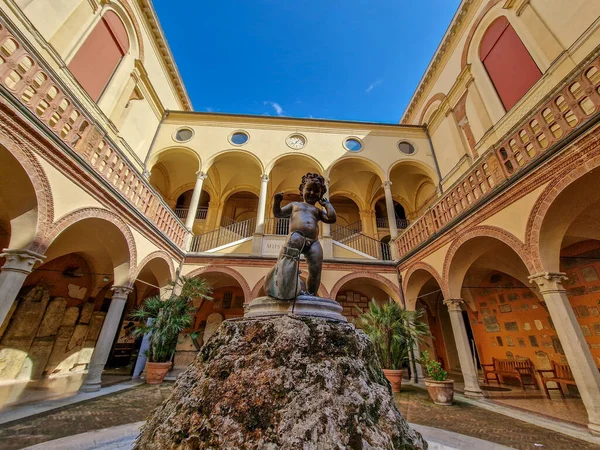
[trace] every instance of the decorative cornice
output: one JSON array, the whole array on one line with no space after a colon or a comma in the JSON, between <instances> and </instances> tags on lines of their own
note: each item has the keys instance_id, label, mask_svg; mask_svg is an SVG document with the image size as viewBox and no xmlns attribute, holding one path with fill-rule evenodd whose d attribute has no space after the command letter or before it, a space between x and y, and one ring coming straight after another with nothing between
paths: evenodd
<instances>
[{"instance_id":1,"label":"decorative cornice","mask_svg":"<svg viewBox=\"0 0 600 450\"><path fill-rule=\"evenodd\" d=\"M180 74L178 70L177 66L157 17L151 0L137 0L136 2L140 8L146 21L156 45L159 51L162 61L166 68L174 88L177 94L183 110L189 111L193 110L191 102Z\"/></svg>"},{"instance_id":2,"label":"decorative cornice","mask_svg":"<svg viewBox=\"0 0 600 450\"><path fill-rule=\"evenodd\" d=\"M431 61L419 83L400 121L401 124L407 124L411 120L422 97L438 69L451 46L453 44L459 40L461 36L459 32L460 28L466 23L466 19L469 14L475 10L474 5L481 3L476 0L463 0L454 16Z\"/></svg>"}]
</instances>

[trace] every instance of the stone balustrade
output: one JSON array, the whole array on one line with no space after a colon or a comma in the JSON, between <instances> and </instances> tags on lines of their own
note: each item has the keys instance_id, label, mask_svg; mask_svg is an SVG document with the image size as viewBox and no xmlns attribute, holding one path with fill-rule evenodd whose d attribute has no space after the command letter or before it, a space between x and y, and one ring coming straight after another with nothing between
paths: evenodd
<instances>
[{"instance_id":1,"label":"stone balustrade","mask_svg":"<svg viewBox=\"0 0 600 450\"><path fill-rule=\"evenodd\" d=\"M485 152L470 169L421 216L410 225L399 237L396 242L399 258L411 251L460 214L470 209L484 197L488 195L494 187L507 179L515 177L517 173L538 158L555 144L564 139L588 121L600 108L600 58L596 58L564 83L533 112L526 117L492 148Z\"/></svg>"},{"instance_id":2,"label":"stone balustrade","mask_svg":"<svg viewBox=\"0 0 600 450\"><path fill-rule=\"evenodd\" d=\"M104 132L77 102L76 98L53 77L50 70L44 68L40 63L4 25L0 23L0 84L10 91L21 103L33 113L58 137L70 148L83 158L98 173L115 188L141 213L155 223L160 230L179 247L182 249L188 232L181 221Z\"/></svg>"}]
</instances>

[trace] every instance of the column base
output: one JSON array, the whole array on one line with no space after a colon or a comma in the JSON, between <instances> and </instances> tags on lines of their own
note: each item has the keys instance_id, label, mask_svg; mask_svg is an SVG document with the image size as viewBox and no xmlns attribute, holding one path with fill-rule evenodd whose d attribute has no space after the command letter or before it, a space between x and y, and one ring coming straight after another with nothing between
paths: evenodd
<instances>
[{"instance_id":1,"label":"column base","mask_svg":"<svg viewBox=\"0 0 600 450\"><path fill-rule=\"evenodd\" d=\"M80 392L96 392L100 390L101 388L101 384L100 382L94 383L89 383L84 382L79 389Z\"/></svg>"},{"instance_id":2,"label":"column base","mask_svg":"<svg viewBox=\"0 0 600 450\"><path fill-rule=\"evenodd\" d=\"M477 390L469 390L465 389L464 394L466 397L473 398L483 398L484 396L483 392L481 390L475 391Z\"/></svg>"},{"instance_id":3,"label":"column base","mask_svg":"<svg viewBox=\"0 0 600 450\"><path fill-rule=\"evenodd\" d=\"M253 235L252 246L252 255L259 256L263 255L262 254L263 239L264 235L257 233Z\"/></svg>"}]
</instances>

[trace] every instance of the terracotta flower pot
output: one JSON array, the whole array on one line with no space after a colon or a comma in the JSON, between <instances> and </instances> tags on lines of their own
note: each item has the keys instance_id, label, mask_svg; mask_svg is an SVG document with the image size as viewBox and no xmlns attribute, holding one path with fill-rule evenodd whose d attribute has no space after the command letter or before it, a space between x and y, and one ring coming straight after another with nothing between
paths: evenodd
<instances>
[{"instance_id":1,"label":"terracotta flower pot","mask_svg":"<svg viewBox=\"0 0 600 450\"><path fill-rule=\"evenodd\" d=\"M162 363L156 362L146 362L146 384L161 384L165 377L172 364L171 362L166 362Z\"/></svg>"},{"instance_id":2,"label":"terracotta flower pot","mask_svg":"<svg viewBox=\"0 0 600 450\"><path fill-rule=\"evenodd\" d=\"M442 405L447 406L452 405L453 401L454 391L454 380L436 381L432 379L426 378L424 381L427 388L429 394L434 403L438 405Z\"/></svg>"},{"instance_id":3,"label":"terracotta flower pot","mask_svg":"<svg viewBox=\"0 0 600 450\"><path fill-rule=\"evenodd\" d=\"M384 374L390 383L392 387L392 392L397 393L401 391L401 383L403 375L403 370L383 369Z\"/></svg>"}]
</instances>

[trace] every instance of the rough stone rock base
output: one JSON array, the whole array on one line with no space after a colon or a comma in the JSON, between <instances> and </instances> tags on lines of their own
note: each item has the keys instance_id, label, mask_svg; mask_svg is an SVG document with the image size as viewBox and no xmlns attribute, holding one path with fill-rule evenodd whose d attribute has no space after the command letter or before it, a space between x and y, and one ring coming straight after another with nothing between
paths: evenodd
<instances>
[{"instance_id":1,"label":"rough stone rock base","mask_svg":"<svg viewBox=\"0 0 600 450\"><path fill-rule=\"evenodd\" d=\"M305 317L285 316L259 320L248 319L225 321L203 348L196 359L178 379L171 396L154 414L146 424L136 442L134 449L254 449L259 450L292 449L307 450L348 449L426 449L427 445L420 434L410 428L395 406L389 385L379 365L372 343L364 333L355 329L352 324Z\"/></svg>"}]
</instances>

